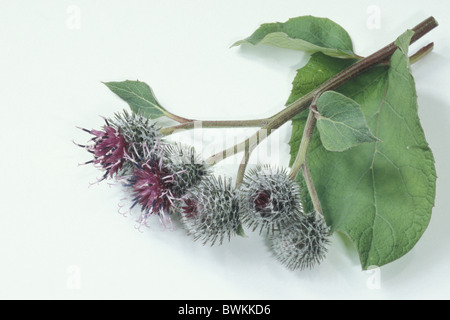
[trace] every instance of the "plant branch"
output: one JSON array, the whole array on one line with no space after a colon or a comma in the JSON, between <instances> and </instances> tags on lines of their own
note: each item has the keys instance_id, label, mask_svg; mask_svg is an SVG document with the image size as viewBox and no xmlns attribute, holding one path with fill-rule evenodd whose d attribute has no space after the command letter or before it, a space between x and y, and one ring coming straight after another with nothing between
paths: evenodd
<instances>
[{"instance_id":1,"label":"plant branch","mask_svg":"<svg viewBox=\"0 0 450 320\"><path fill-rule=\"evenodd\" d=\"M174 114L167 111L165 111L164 114L167 117L179 123L188 123L192 121L191 119L188 119Z\"/></svg>"},{"instance_id":2,"label":"plant branch","mask_svg":"<svg viewBox=\"0 0 450 320\"><path fill-rule=\"evenodd\" d=\"M423 47L414 54L409 57L410 63L411 64L413 64L417 62L423 58L431 52L434 48L434 44L433 42ZM390 61L388 60L385 61L379 64L381 66L390 66Z\"/></svg>"},{"instance_id":3,"label":"plant branch","mask_svg":"<svg viewBox=\"0 0 450 320\"><path fill-rule=\"evenodd\" d=\"M312 202L316 213L323 217L323 212L318 195L315 188L307 161L305 159L305 161L301 167L304 179Z\"/></svg>"},{"instance_id":4,"label":"plant branch","mask_svg":"<svg viewBox=\"0 0 450 320\"><path fill-rule=\"evenodd\" d=\"M390 58L397 49L397 46L394 41L388 45L369 56L356 62L325 82L314 91L319 94L325 91L336 89L352 78L378 64L381 63ZM422 37L431 30L438 26L436 20L432 17L430 17L412 29L414 32L410 44L412 44Z\"/></svg>"},{"instance_id":5,"label":"plant branch","mask_svg":"<svg viewBox=\"0 0 450 320\"><path fill-rule=\"evenodd\" d=\"M289 105L284 109L268 119L268 123L252 136L244 141L234 146L216 154L207 159L206 162L213 165L229 156L236 154L237 152L244 151L246 147L252 139L258 141L257 137L261 134L262 130L266 130L265 138L274 130L293 118L296 115L304 111L314 98L326 91L335 89L339 87L349 80L377 65L384 62L392 56L397 49L395 42L393 42L371 55L356 62L328 80L314 90ZM430 17L412 29L415 32L411 40L411 44L439 25L434 18ZM422 55L430 49L429 47L415 57L424 56ZM260 139L258 143L264 139Z\"/></svg>"},{"instance_id":6,"label":"plant branch","mask_svg":"<svg viewBox=\"0 0 450 320\"><path fill-rule=\"evenodd\" d=\"M310 109L303 133L299 149L295 160L292 166L291 171L289 177L293 180L295 180L300 170L302 170L306 185L315 210L319 214L323 217L322 209L320 203L311 175L307 162L307 155L314 130L317 120L316 121L317 105L317 101L320 96L321 95L317 95L311 104Z\"/></svg>"},{"instance_id":7,"label":"plant branch","mask_svg":"<svg viewBox=\"0 0 450 320\"><path fill-rule=\"evenodd\" d=\"M181 130L185 130L197 128L226 128L249 127L261 127L265 125L268 121L268 119L258 119L254 120L204 120L190 120L186 122L173 126L164 128L160 130L161 134L165 136L172 134L176 131Z\"/></svg>"},{"instance_id":8,"label":"plant branch","mask_svg":"<svg viewBox=\"0 0 450 320\"><path fill-rule=\"evenodd\" d=\"M434 44L433 42L423 47L410 57L410 64L413 64L420 60L430 53L434 48Z\"/></svg>"},{"instance_id":9,"label":"plant branch","mask_svg":"<svg viewBox=\"0 0 450 320\"><path fill-rule=\"evenodd\" d=\"M299 172L306 161L307 154L316 122L315 110L313 109L315 105L312 104L310 109L303 133L299 149L295 160L291 168L290 175L289 175L292 180L295 180Z\"/></svg>"},{"instance_id":10,"label":"plant branch","mask_svg":"<svg viewBox=\"0 0 450 320\"><path fill-rule=\"evenodd\" d=\"M256 147L258 145L253 145L251 149L250 150L250 146L247 144L245 148L244 155L242 160L239 166L236 179L236 188L239 188L243 180L245 175L245 171L248 164L249 159L252 152Z\"/></svg>"},{"instance_id":11,"label":"plant branch","mask_svg":"<svg viewBox=\"0 0 450 320\"><path fill-rule=\"evenodd\" d=\"M217 153L209 157L206 161L206 163L212 166L227 158L236 154L243 151L250 152L254 150L256 146L271 134L276 128L269 126L265 126L259 130L251 136L238 144L235 145Z\"/></svg>"},{"instance_id":12,"label":"plant branch","mask_svg":"<svg viewBox=\"0 0 450 320\"><path fill-rule=\"evenodd\" d=\"M164 136L170 135L179 130L187 130L197 128L223 128L254 127L263 127L270 122L270 119L274 119L278 116L276 115L269 118L248 120L195 120L187 119L171 114L170 118L179 122L180 124L164 128L160 130L161 134ZM414 54L410 56L410 64L416 63L430 53L434 48L434 44L433 42L423 47ZM289 107L304 105L305 101L300 101L299 104L294 103L288 106ZM390 62L386 60L378 65L389 66ZM360 61L365 58L360 57Z\"/></svg>"},{"instance_id":13,"label":"plant branch","mask_svg":"<svg viewBox=\"0 0 450 320\"><path fill-rule=\"evenodd\" d=\"M274 131L274 129L264 129L257 132L251 137L245 141L244 152L243 158L239 166L238 173L237 171L236 185L237 189L241 184L245 175L245 171L252 153L256 148L259 144L262 141Z\"/></svg>"},{"instance_id":14,"label":"plant branch","mask_svg":"<svg viewBox=\"0 0 450 320\"><path fill-rule=\"evenodd\" d=\"M395 42L393 42L369 56L356 62L328 80L311 92L286 107L286 108L270 118L270 120L284 123L291 119L296 115L305 110L305 105L312 101L315 96L329 90L333 90L339 87L349 80L374 66L384 62L385 61L390 58L397 49ZM411 44L439 25L433 17L430 17L412 29L415 32L411 40Z\"/></svg>"}]
</instances>

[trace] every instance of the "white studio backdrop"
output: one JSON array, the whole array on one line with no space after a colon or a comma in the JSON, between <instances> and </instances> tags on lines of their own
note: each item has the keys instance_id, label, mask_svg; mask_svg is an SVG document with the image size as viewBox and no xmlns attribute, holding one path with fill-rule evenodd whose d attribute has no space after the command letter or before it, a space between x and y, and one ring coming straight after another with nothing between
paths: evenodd
<instances>
[{"instance_id":1,"label":"white studio backdrop","mask_svg":"<svg viewBox=\"0 0 450 320\"><path fill-rule=\"evenodd\" d=\"M21 299L391 299L450 298L450 236L448 232L450 199L447 194L450 187L449 152L450 126L449 51L447 0L430 1L424 6L422 1L377 1L175 0L165 1L73 0L17 1L0 2L0 106L1 110L0 243L0 299ZM317 269L291 272L275 261L259 234L248 233L249 238L237 238L219 247L203 246L187 237L182 229L164 230L156 219L150 228L137 230L134 216L122 216L118 211L125 195L121 187L104 183L89 185L102 173L91 166L77 166L90 158L88 154L71 141L85 143L90 137L75 127L98 128L104 123L100 116L107 116L128 107L103 85L102 81L142 80L149 84L162 104L173 113L200 119L246 119L267 117L282 109L289 94L295 71L307 62L307 54L268 47L229 48L231 44L249 35L262 23L280 21L303 15L328 17L345 28L351 34L357 54L367 55L388 44L404 31L432 15L441 25L412 47L414 51L431 41L435 42L434 52L412 67L418 91L419 113L426 136L435 156L438 177L436 203L429 227L415 248L403 258L380 269L362 272L355 249L343 238L334 234L327 258ZM252 160L287 166L291 125L286 125L262 146L272 145L273 150ZM227 145L252 133L252 129L227 131L213 129L196 135L180 134L173 137L197 145L203 140L212 145ZM233 174L239 157L233 157L215 169L217 174Z\"/></svg>"}]
</instances>

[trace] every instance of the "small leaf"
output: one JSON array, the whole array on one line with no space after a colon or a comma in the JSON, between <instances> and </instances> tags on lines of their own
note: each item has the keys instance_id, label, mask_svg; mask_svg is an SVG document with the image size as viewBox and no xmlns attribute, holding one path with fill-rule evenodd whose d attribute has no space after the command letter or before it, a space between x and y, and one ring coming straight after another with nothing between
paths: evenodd
<instances>
[{"instance_id":1,"label":"small leaf","mask_svg":"<svg viewBox=\"0 0 450 320\"><path fill-rule=\"evenodd\" d=\"M105 82L104 84L112 91L122 99L129 104L132 111L149 117L155 119L168 114L168 113L160 104L157 100L151 88L145 82L127 80L122 82Z\"/></svg>"},{"instance_id":2,"label":"small leaf","mask_svg":"<svg viewBox=\"0 0 450 320\"><path fill-rule=\"evenodd\" d=\"M236 233L237 235L245 238L249 237L245 234L245 233L244 229L241 223L239 223L238 227L237 225Z\"/></svg>"},{"instance_id":3,"label":"small leaf","mask_svg":"<svg viewBox=\"0 0 450 320\"><path fill-rule=\"evenodd\" d=\"M310 53L321 52L332 57L347 58L355 58L356 56L353 52L353 46L351 38L343 28L334 22L326 18L319 18L311 16L301 16L303 17L292 18L284 23L270 23L261 25L251 36L243 40L238 41L232 45L237 46L245 43L249 43L253 45L263 44L282 48L305 51Z\"/></svg>"},{"instance_id":4,"label":"small leaf","mask_svg":"<svg viewBox=\"0 0 450 320\"><path fill-rule=\"evenodd\" d=\"M328 151L341 152L366 142L376 142L378 140L372 133L368 127L360 106L360 105L353 100L341 94L329 90L321 95L317 102L317 106L319 114L317 118L317 127L319 131L321 139L323 145Z\"/></svg>"}]
</instances>

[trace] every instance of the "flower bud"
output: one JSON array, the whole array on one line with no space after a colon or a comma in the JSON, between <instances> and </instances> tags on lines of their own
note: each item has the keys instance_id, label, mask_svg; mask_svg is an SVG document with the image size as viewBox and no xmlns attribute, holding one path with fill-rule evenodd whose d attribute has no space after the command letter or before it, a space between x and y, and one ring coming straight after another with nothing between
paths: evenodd
<instances>
[{"instance_id":1,"label":"flower bud","mask_svg":"<svg viewBox=\"0 0 450 320\"><path fill-rule=\"evenodd\" d=\"M254 231L259 228L261 233L263 229L270 233L280 230L289 226L298 221L303 213L298 184L290 179L286 171L281 169L275 169L268 166L263 166L250 171L244 178L240 190L241 209L242 219L245 224Z\"/></svg>"},{"instance_id":2,"label":"flower bud","mask_svg":"<svg viewBox=\"0 0 450 320\"><path fill-rule=\"evenodd\" d=\"M109 122L115 127L120 129L125 139L129 144L130 146L128 151L131 158L142 161L148 153L146 150L152 150L156 144L159 144L161 135L158 129L151 119L143 115L124 110L120 113L116 113L114 119L109 119Z\"/></svg>"},{"instance_id":3,"label":"flower bud","mask_svg":"<svg viewBox=\"0 0 450 320\"><path fill-rule=\"evenodd\" d=\"M173 183L171 190L174 196L180 198L184 196L190 188L199 184L203 177L211 172L206 164L196 152L193 147L183 145L176 143L178 144L167 144L164 149L164 162L170 172L171 171L174 175Z\"/></svg>"},{"instance_id":4,"label":"flower bud","mask_svg":"<svg viewBox=\"0 0 450 320\"><path fill-rule=\"evenodd\" d=\"M303 216L300 222L293 224L289 227L283 229L278 233L273 234L271 238L271 243L272 249L277 259L288 268L292 270L300 269L311 268L320 263L325 258L327 251L327 246L329 243L329 230L323 218L318 216L313 212Z\"/></svg>"},{"instance_id":5,"label":"flower bud","mask_svg":"<svg viewBox=\"0 0 450 320\"><path fill-rule=\"evenodd\" d=\"M208 243L212 245L217 243L222 244L225 239L229 239L238 233L240 228L239 211L239 204L237 192L231 185L231 181L211 176L206 176L199 185L191 189L184 200L184 206L182 206L182 221L188 234L192 236L195 240L202 240L203 244Z\"/></svg>"}]
</instances>

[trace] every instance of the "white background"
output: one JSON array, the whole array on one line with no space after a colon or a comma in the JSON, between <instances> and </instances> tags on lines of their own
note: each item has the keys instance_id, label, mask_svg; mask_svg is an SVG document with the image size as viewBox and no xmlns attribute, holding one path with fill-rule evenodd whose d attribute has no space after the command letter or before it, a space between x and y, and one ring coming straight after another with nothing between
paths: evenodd
<instances>
[{"instance_id":1,"label":"white background","mask_svg":"<svg viewBox=\"0 0 450 320\"><path fill-rule=\"evenodd\" d=\"M448 191L450 186L449 153L450 126L449 37L448 1L327 1L269 0L253 1L231 0L161 0L10 1L2 0L0 4L0 147L0 299L212 299L407 299L450 298L450 224ZM118 213L118 205L124 194L121 188L104 183L88 187L101 173L91 166L77 166L81 162L89 160L89 154L72 144L72 139L83 144L90 136L75 127L98 128L103 124L100 115L109 116L127 106L103 85L101 81L141 80L151 85L161 103L171 111L182 116L204 119L241 119L267 117L282 109L290 91L295 71L308 60L303 53L266 47L229 48L232 43L249 35L261 24L309 14L329 18L343 26L351 34L357 54L367 55L389 43L404 31L432 15L440 22L440 27L413 46L415 50L431 41L435 42L435 51L413 67L419 97L420 115L427 138L435 156L438 176L436 203L429 227L415 248L403 258L371 273L361 271L357 255L350 244L337 235L333 236L327 260L314 270L291 272L275 261L262 238L249 232L249 238L237 238L219 247L205 247L188 239L183 230L162 230L156 220L149 229L136 230L135 216L124 217ZM269 142L279 146L279 152L261 160L286 166L290 125L286 125ZM236 135L244 136L253 130L228 131L227 138L213 130L206 132L205 140L217 137L219 143ZM380 9L380 27L366 24L373 13L371 6ZM232 161L217 168L216 174L234 174Z\"/></svg>"}]
</instances>

